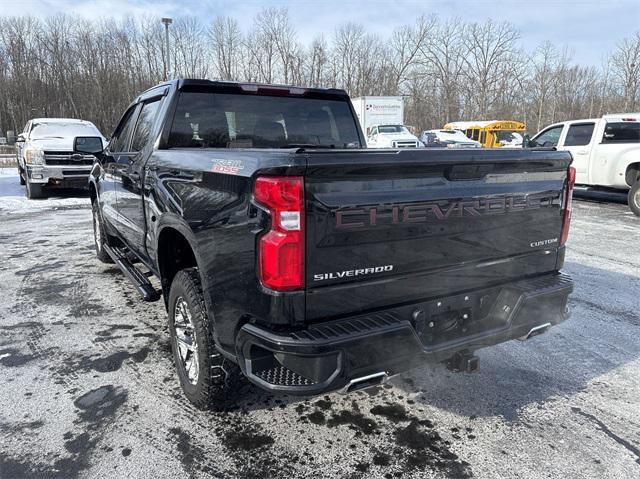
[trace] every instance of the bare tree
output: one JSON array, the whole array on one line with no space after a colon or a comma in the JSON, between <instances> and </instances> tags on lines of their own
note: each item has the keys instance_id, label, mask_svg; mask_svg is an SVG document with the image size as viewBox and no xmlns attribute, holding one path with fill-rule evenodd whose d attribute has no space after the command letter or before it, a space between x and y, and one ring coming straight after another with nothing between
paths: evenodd
<instances>
[{"instance_id":1,"label":"bare tree","mask_svg":"<svg viewBox=\"0 0 640 479\"><path fill-rule=\"evenodd\" d=\"M502 93L500 89L503 79L511 73L513 65L513 60L517 52L517 41L520 35L510 24L506 23L497 24L489 20L481 24L475 23L469 25L465 32L464 42L467 47L467 51L464 57L466 69L467 100L473 103L476 108L475 113L482 119L487 118L491 108L498 100Z\"/></svg>"},{"instance_id":2,"label":"bare tree","mask_svg":"<svg viewBox=\"0 0 640 479\"><path fill-rule=\"evenodd\" d=\"M233 80L238 79L238 65L241 59L241 51L243 39L241 30L236 20L229 17L216 17L212 23L209 33L213 49L213 56L217 71L217 76L222 79L227 80Z\"/></svg>"},{"instance_id":3,"label":"bare tree","mask_svg":"<svg viewBox=\"0 0 640 479\"><path fill-rule=\"evenodd\" d=\"M618 83L621 88L623 101L622 109L625 111L635 111L636 107L640 102L640 31L634 33L631 37L625 38L619 42L615 51L611 58L611 64L614 75L618 78Z\"/></svg>"},{"instance_id":4,"label":"bare tree","mask_svg":"<svg viewBox=\"0 0 640 479\"><path fill-rule=\"evenodd\" d=\"M370 33L361 25L352 23L340 24L329 38L317 37L307 46L302 45L286 9L268 8L259 12L246 32L233 17L217 17L209 25L197 17L176 17L171 33L172 68L179 76L200 77L214 76L222 79L344 88L352 95L404 95L407 123L418 128L434 128L456 119L510 118L528 121L535 131L550 122L623 110L630 111L640 107L640 32L621 40L600 68L576 65L566 49L545 42L528 56L520 49L518 32L511 24L490 22L466 24L458 19L440 20L435 17L419 17L414 23L398 26L387 39ZM29 118L43 116L74 116L89 119L109 135L126 106L136 94L161 80L167 61L163 28L157 17L87 20L72 16L60 15L42 19L31 17L0 17L0 131L21 130Z\"/></svg>"},{"instance_id":5,"label":"bare tree","mask_svg":"<svg viewBox=\"0 0 640 479\"><path fill-rule=\"evenodd\" d=\"M423 70L422 74L432 76L434 87L440 92L442 114L444 123L458 119L460 112L460 101L459 94L463 69L465 64L463 53L464 46L463 39L464 27L460 19L454 19L437 26L433 29L431 37L421 49L420 64Z\"/></svg>"}]
</instances>

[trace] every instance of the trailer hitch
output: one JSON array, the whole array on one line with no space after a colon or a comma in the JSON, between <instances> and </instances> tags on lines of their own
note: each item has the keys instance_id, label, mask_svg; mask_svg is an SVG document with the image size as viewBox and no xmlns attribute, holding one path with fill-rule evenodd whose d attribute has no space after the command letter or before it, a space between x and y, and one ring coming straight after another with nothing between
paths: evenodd
<instances>
[{"instance_id":1,"label":"trailer hitch","mask_svg":"<svg viewBox=\"0 0 640 479\"><path fill-rule=\"evenodd\" d=\"M448 360L446 362L447 369L453 372L465 372L470 373L479 371L479 358L469 351L462 351L457 353Z\"/></svg>"}]
</instances>

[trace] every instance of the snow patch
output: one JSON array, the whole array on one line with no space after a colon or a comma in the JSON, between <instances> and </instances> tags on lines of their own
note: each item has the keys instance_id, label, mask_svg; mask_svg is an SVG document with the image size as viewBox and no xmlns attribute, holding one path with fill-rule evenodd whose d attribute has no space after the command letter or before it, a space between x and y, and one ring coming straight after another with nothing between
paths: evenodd
<instances>
[{"instance_id":1,"label":"snow patch","mask_svg":"<svg viewBox=\"0 0 640 479\"><path fill-rule=\"evenodd\" d=\"M87 194L83 195L79 190L72 190L75 192L70 194L69 190L60 190L54 189L50 190L50 197L45 199L37 200L27 200L25 187L20 185L17 168L0 168L0 212L11 214L38 211L62 207L84 205L89 205L90 201ZM70 196L74 194L77 196Z\"/></svg>"}]
</instances>

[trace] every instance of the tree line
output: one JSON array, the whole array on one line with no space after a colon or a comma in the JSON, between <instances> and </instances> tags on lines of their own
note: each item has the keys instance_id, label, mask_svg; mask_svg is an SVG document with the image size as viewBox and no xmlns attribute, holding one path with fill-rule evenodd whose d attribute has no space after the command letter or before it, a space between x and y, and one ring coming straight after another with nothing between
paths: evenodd
<instances>
[{"instance_id":1,"label":"tree line","mask_svg":"<svg viewBox=\"0 0 640 479\"><path fill-rule=\"evenodd\" d=\"M108 137L126 107L137 94L162 80L167 70L174 76L343 88L353 97L365 95L404 95L407 124L420 129L438 128L448 121L497 118L524 121L531 133L554 121L603 115L609 112L628 112L640 109L640 30L620 39L599 66L584 66L574 63L567 48L546 41L530 52L522 48L520 32L510 23L493 21L471 22L425 15L409 24L398 26L387 38L368 31L362 24L346 22L304 44L299 40L299 32L285 9L267 8L256 14L251 25L243 30L235 18L220 16L208 22L196 17L178 17L171 26L168 65L164 27L156 17L120 20L104 19L93 21L64 14L43 19L29 16L0 18L0 131L21 130L30 117L75 117L93 121Z\"/></svg>"}]
</instances>

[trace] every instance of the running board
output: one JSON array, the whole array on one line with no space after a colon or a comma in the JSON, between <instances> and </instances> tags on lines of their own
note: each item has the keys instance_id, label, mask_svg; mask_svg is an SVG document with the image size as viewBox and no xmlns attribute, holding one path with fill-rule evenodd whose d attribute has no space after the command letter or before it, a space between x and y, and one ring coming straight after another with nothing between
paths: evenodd
<instances>
[{"instance_id":1,"label":"running board","mask_svg":"<svg viewBox=\"0 0 640 479\"><path fill-rule=\"evenodd\" d=\"M147 275L135 267L127 257L126 253L119 248L113 248L105 244L104 243L103 248L133 285L144 301L151 302L159 300L161 296L161 292L155 289L147 277Z\"/></svg>"}]
</instances>

